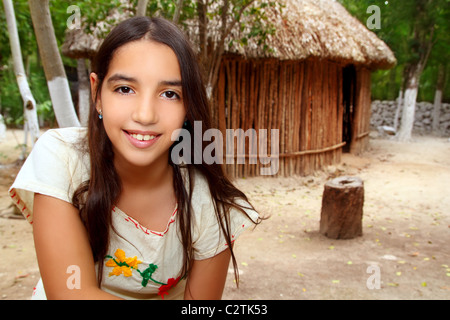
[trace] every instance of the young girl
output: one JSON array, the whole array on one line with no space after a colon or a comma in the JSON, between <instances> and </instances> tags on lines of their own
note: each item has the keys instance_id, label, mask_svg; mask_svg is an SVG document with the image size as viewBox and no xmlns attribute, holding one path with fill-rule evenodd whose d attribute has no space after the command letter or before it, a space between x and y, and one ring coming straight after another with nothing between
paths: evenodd
<instances>
[{"instance_id":1,"label":"young girl","mask_svg":"<svg viewBox=\"0 0 450 320\"><path fill-rule=\"evenodd\" d=\"M221 299L230 260L237 269L232 249L233 243L244 229L259 222L259 217L243 193L230 183L219 164L201 164L177 165L172 161L171 150L177 142L172 140L172 133L177 129L184 128L194 135L192 123L201 120L203 132L210 127L209 107L195 56L182 32L166 20L146 17L135 17L121 23L107 36L94 59L90 78L93 99L88 128L68 128L49 130L40 138L18 175L10 191L11 196L33 227L36 252L42 280L35 291L36 296L51 299L178 299Z\"/></svg>"}]
</instances>

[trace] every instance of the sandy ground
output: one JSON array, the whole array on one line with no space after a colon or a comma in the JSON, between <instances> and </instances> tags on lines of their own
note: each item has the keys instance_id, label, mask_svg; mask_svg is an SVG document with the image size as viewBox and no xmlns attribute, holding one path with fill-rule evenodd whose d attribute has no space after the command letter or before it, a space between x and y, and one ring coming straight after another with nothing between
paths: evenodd
<instances>
[{"instance_id":1,"label":"sandy ground","mask_svg":"<svg viewBox=\"0 0 450 320\"><path fill-rule=\"evenodd\" d=\"M255 229L242 235L235 245L240 275L240 286L237 290L230 270L223 299L450 299L450 139L416 135L412 143L400 143L384 138L372 138L370 150L360 157L344 154L341 164L309 177L259 178L238 179L237 183L260 212L270 217ZM7 139L0 143L0 257L0 299L29 299L33 288L39 277L31 228L25 220L12 217L7 190L20 166L16 160L21 153L17 145L23 140L21 131L8 131ZM327 238L319 233L321 203L324 183L329 179L338 175L358 176L364 180L365 193L363 228L363 236L349 240L335 240Z\"/></svg>"}]
</instances>

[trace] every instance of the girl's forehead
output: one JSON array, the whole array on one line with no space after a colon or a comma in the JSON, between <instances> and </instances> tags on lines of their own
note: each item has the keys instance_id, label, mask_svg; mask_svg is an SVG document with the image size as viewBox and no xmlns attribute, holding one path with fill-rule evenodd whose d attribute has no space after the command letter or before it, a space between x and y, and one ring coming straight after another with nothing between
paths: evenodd
<instances>
[{"instance_id":1,"label":"girl's forehead","mask_svg":"<svg viewBox=\"0 0 450 320\"><path fill-rule=\"evenodd\" d=\"M108 69L108 74L111 74L114 69L118 69L125 71L139 73L159 73L157 72L164 73L170 77L181 77L179 65L177 57L172 49L168 46L164 44L149 40L139 40L130 42L116 49L113 55Z\"/></svg>"}]
</instances>

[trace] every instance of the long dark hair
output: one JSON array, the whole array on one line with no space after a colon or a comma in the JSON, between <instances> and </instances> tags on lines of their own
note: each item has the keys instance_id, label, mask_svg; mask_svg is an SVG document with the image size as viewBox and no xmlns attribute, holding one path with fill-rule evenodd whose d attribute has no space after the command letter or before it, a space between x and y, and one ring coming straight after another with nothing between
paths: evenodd
<instances>
[{"instance_id":1,"label":"long dark hair","mask_svg":"<svg viewBox=\"0 0 450 320\"><path fill-rule=\"evenodd\" d=\"M87 143L91 166L90 179L82 184L74 193L73 202L78 209L87 230L94 258L98 262L98 283L101 284L103 267L103 260L107 253L109 241L109 233L111 226L111 212L121 192L121 182L113 164L114 155L113 148L95 108L95 104L114 53L120 47L132 41L147 39L167 45L173 50L178 59L182 81L182 92L187 121L186 129L194 137L193 121L201 121L202 127L201 133L196 129L195 134L202 134L212 126L209 106L201 73L194 53L186 37L175 25L161 18L133 17L117 25L104 40L95 57L92 66L92 72L97 73L98 83L90 111L88 126ZM238 284L238 276L236 260L233 252L229 219L229 210L233 207L246 214L242 207L236 204L236 199L248 200L244 193L237 189L226 176L221 164L214 164L194 164L194 153L191 152L192 164L186 165L189 187L186 188L180 166L175 164L169 159L174 171L173 185L178 204L178 211L177 215L180 237L184 250L183 267L179 275L187 275L193 260L193 253L191 229L192 212L191 201L193 186L193 171L198 170L208 182L215 209L215 215L231 252L236 281ZM195 139L191 139L192 145ZM198 150L192 146L192 150Z\"/></svg>"}]
</instances>

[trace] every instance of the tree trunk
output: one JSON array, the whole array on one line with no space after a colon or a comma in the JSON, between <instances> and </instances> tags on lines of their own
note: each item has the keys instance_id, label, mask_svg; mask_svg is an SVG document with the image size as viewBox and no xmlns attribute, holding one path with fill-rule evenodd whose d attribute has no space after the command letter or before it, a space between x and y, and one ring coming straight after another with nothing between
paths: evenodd
<instances>
[{"instance_id":1,"label":"tree trunk","mask_svg":"<svg viewBox=\"0 0 450 320\"><path fill-rule=\"evenodd\" d=\"M204 0L197 0L197 8L199 35L199 61L204 71L204 76L206 89L209 99L211 98L217 83L220 65L225 49L225 41L235 25L239 22L240 18L245 10L255 2L255 0L250 0L243 3L239 7L230 0L225 0L221 1L220 10L217 10L220 14L221 23L218 32L218 36L209 34L210 31L208 25L208 14L209 6L214 7L214 1ZM233 19L229 19L230 14L233 14Z\"/></svg>"},{"instance_id":2,"label":"tree trunk","mask_svg":"<svg viewBox=\"0 0 450 320\"><path fill-rule=\"evenodd\" d=\"M147 8L148 0L139 0L137 5L136 16L145 16Z\"/></svg>"},{"instance_id":3,"label":"tree trunk","mask_svg":"<svg viewBox=\"0 0 450 320\"><path fill-rule=\"evenodd\" d=\"M394 118L394 124L393 122L394 131L397 132L398 127L398 123L400 112L401 109L402 111L403 101L403 90L401 90L400 89L399 94L397 101L397 106Z\"/></svg>"},{"instance_id":4,"label":"tree trunk","mask_svg":"<svg viewBox=\"0 0 450 320\"><path fill-rule=\"evenodd\" d=\"M414 123L416 101L417 97L418 89L418 84L420 80L420 74L415 70L411 70L407 80L405 90L403 103L402 116L400 128L396 136L397 140L402 141L410 141L412 136L412 131ZM417 66L412 66L416 70Z\"/></svg>"},{"instance_id":5,"label":"tree trunk","mask_svg":"<svg viewBox=\"0 0 450 320\"><path fill-rule=\"evenodd\" d=\"M183 7L183 0L177 0L177 2L173 18L172 22L176 24L178 24L179 19L180 19L182 7Z\"/></svg>"},{"instance_id":6,"label":"tree trunk","mask_svg":"<svg viewBox=\"0 0 450 320\"><path fill-rule=\"evenodd\" d=\"M320 233L329 238L336 239L351 239L362 235L362 224L364 197L364 189L362 180L360 178L343 176L329 181L325 184L323 195L320 224Z\"/></svg>"},{"instance_id":7,"label":"tree trunk","mask_svg":"<svg viewBox=\"0 0 450 320\"><path fill-rule=\"evenodd\" d=\"M90 107L90 84L85 61L84 59L78 59L77 62L78 87L78 111L80 122L82 126L87 126L88 122L89 113Z\"/></svg>"},{"instance_id":8,"label":"tree trunk","mask_svg":"<svg viewBox=\"0 0 450 320\"><path fill-rule=\"evenodd\" d=\"M23 63L19 39L13 5L11 0L3 0L4 7L10 41L12 55L13 59L14 69L20 93L24 103L25 135L30 134L32 143L34 143L39 137L39 127L36 108L36 103L29 86L28 83ZM25 148L21 157L25 158Z\"/></svg>"},{"instance_id":9,"label":"tree trunk","mask_svg":"<svg viewBox=\"0 0 450 320\"><path fill-rule=\"evenodd\" d=\"M70 91L69 85L58 48L51 18L49 7L49 0L28 0L30 11L41 58L46 76L48 87L58 125L62 127L80 126L74 107Z\"/></svg>"},{"instance_id":10,"label":"tree trunk","mask_svg":"<svg viewBox=\"0 0 450 320\"><path fill-rule=\"evenodd\" d=\"M444 86L445 74L445 69L444 64L441 63L439 66L435 93L434 100L433 116L432 129L433 133L438 134L439 132L440 117L440 113L442 101L442 94Z\"/></svg>"},{"instance_id":11,"label":"tree trunk","mask_svg":"<svg viewBox=\"0 0 450 320\"><path fill-rule=\"evenodd\" d=\"M410 42L410 55L412 59L407 65L405 69L405 85L404 102L401 125L396 137L400 141L407 141L411 140L414 118L416 101L421 75L426 65L432 48L434 43L435 21L432 12L432 2L429 0L416 0L415 11L415 18L413 28L413 37Z\"/></svg>"}]
</instances>

